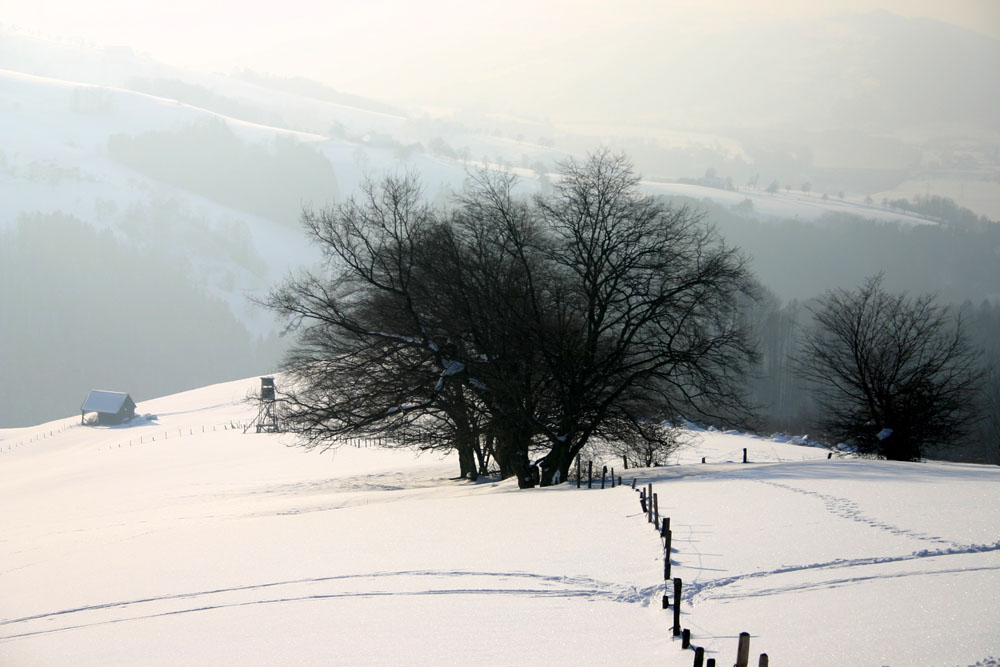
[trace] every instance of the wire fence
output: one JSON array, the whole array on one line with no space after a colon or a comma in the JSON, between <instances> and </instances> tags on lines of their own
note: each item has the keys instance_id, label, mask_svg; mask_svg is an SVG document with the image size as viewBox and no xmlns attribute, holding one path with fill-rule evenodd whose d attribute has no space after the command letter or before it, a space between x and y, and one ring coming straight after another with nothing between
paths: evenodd
<instances>
[{"instance_id":1,"label":"wire fence","mask_svg":"<svg viewBox=\"0 0 1000 667\"><path fill-rule=\"evenodd\" d=\"M244 429L248 422L231 420L230 421L177 428L146 430L129 438L123 438L101 444L94 449L98 451L119 449L144 445L212 432L235 431ZM72 428L80 427L80 424L66 424L59 427L38 432L25 439L0 442L0 454L14 453L20 449L56 436Z\"/></svg>"},{"instance_id":2,"label":"wire fence","mask_svg":"<svg viewBox=\"0 0 1000 667\"><path fill-rule=\"evenodd\" d=\"M639 494L640 507L647 520L660 536L663 548L663 583L662 610L673 612L669 630L675 640L680 640L680 649L693 651L693 667L716 667L716 658L705 658L706 649L693 643L697 638L692 636L690 629L682 626L683 580L679 577L673 577L671 572L675 551L672 542L671 518L660 516L658 495L655 491L652 483L637 488L637 478L632 478L631 488ZM747 632L740 632L736 650L735 667L749 667L751 635ZM593 472L593 462L588 460L586 478L582 470L582 463L577 459L577 489L586 484L589 490L597 485ZM616 477L613 467L609 472L608 466L602 466L600 488L622 487L621 477ZM760 653L756 667L768 667L769 659L767 653ZM747 452L743 449L743 462L747 462Z\"/></svg>"}]
</instances>

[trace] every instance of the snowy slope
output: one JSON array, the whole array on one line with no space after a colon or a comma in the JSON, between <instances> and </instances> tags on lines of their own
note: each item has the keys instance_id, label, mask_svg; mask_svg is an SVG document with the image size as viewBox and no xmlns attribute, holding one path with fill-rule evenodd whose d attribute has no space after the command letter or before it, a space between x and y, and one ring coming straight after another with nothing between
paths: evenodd
<instances>
[{"instance_id":1,"label":"snowy slope","mask_svg":"<svg viewBox=\"0 0 1000 667\"><path fill-rule=\"evenodd\" d=\"M281 136L314 145L332 164L335 178L327 200L301 203L320 207L355 192L366 174L376 175L400 166L392 150L365 147L338 139L242 121L172 100L120 88L78 83L0 69L0 231L14 224L22 214L65 212L95 227L109 229L128 242L142 247L153 245L160 256L191 266L195 278L213 294L227 301L234 313L259 332L272 330L272 319L249 307L245 294L264 292L290 271L317 259L296 223L300 210L289 210L285 220L272 220L239 211L204 196L143 176L108 155L108 138L117 134L135 136L147 132L175 129L208 119L220 119L247 145L266 145ZM432 197L444 186L457 187L465 175L456 165L442 168L440 160L418 155L410 166L420 172ZM345 115L379 119L379 115L348 109L339 110ZM166 222L152 226L161 217Z\"/></svg>"},{"instance_id":2,"label":"snowy slope","mask_svg":"<svg viewBox=\"0 0 1000 667\"><path fill-rule=\"evenodd\" d=\"M82 427L77 417L0 434L0 665L491 664L692 664L693 654L670 637L670 612L659 608L663 589L662 545L630 488L578 490L573 485L522 492L509 482L472 484L454 480L456 460L401 451L346 447L325 454L286 447L289 437L241 431L256 410L242 399L257 383L255 378L140 403L136 411L148 417L125 427ZM767 651L773 665L970 665L1000 655L1000 534L1000 469L952 464L904 464L827 458L824 450L738 435L702 431L672 466L624 473L654 485L661 514L670 517L673 533L672 576L683 578L682 624L719 664L733 664L739 631L752 634L751 656Z\"/></svg>"},{"instance_id":3,"label":"snowy slope","mask_svg":"<svg viewBox=\"0 0 1000 667\"><path fill-rule=\"evenodd\" d=\"M642 184L649 193L712 201L728 208L735 208L748 199L752 204L752 216L762 220L795 220L803 222L814 222L830 212L857 216L875 221L897 223L904 225L915 225L938 224L931 220L899 211L872 205L850 199L828 198L824 200L823 195L788 191L769 192L755 189L737 190L727 190L692 184L647 181Z\"/></svg>"},{"instance_id":4,"label":"snowy slope","mask_svg":"<svg viewBox=\"0 0 1000 667\"><path fill-rule=\"evenodd\" d=\"M420 174L428 199L439 199L461 186L468 168L484 163L515 165L529 190L537 186L537 175L525 165L552 164L567 154L544 146L466 129L464 125L364 109L271 89L232 77L188 73L125 54L80 49L75 61L71 47L39 46L62 76L27 74L0 66L0 231L14 224L22 214L64 212L92 226L111 229L120 239L140 247L152 247L168 261L189 266L193 280L224 301L257 334L273 330L271 316L249 305L245 295L263 292L292 270L316 258L298 229L299 202L293 202L282 219L266 219L135 171L109 156L108 139L115 135L137 136L181 128L208 119L221 120L247 146L272 144L277 138L293 138L313 147L331 162L334 181L326 194L301 204L321 206L356 193L364 178L406 168ZM919 225L928 221L856 202L827 200L805 194L729 191L692 185L646 182L643 186L651 193L708 199L733 208L750 198L756 218L812 221L833 210L878 219ZM255 123L129 88L138 81L176 82L238 105L252 115L272 117L278 125ZM432 149L442 139L465 160L442 157ZM8 53L12 66L21 63Z\"/></svg>"}]
</instances>

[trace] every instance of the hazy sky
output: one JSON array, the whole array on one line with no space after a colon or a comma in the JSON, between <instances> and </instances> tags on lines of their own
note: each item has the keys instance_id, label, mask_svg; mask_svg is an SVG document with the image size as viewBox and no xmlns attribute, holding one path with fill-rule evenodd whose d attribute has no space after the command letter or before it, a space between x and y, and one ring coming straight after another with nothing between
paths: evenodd
<instances>
[{"instance_id":1,"label":"hazy sky","mask_svg":"<svg viewBox=\"0 0 1000 667\"><path fill-rule=\"evenodd\" d=\"M426 86L459 85L482 70L510 67L542 42L587 34L596 40L615 40L615 26L637 23L663 25L666 45L671 35L731 29L750 23L764 23L781 19L804 19L841 12L883 9L908 17L930 17L982 32L1000 40L1000 0L803 0L750 3L740 0L627 0L620 2L581 0L486 0L407 0L246 2L242 0L179 0L144 4L131 0L0 0L0 24L49 37L84 39L97 45L125 45L169 63L225 72L244 66L261 72L317 78L346 91L388 99L414 97Z\"/></svg>"}]
</instances>

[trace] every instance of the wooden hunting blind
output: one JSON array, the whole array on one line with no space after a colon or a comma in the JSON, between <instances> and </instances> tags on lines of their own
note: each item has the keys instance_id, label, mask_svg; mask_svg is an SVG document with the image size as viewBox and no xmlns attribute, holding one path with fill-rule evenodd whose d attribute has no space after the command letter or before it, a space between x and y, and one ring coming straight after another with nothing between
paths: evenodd
<instances>
[{"instance_id":1,"label":"wooden hunting blind","mask_svg":"<svg viewBox=\"0 0 1000 667\"><path fill-rule=\"evenodd\" d=\"M259 398L259 408L257 416L245 427L244 433L253 425L257 433L266 432L275 433L280 432L276 406L276 389L273 377L260 377L261 383Z\"/></svg>"}]
</instances>

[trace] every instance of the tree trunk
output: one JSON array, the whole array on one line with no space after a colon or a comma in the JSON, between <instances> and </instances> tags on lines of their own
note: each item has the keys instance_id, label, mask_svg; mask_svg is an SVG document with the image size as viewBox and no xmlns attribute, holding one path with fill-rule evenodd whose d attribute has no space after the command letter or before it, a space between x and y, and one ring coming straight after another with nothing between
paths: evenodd
<instances>
[{"instance_id":1,"label":"tree trunk","mask_svg":"<svg viewBox=\"0 0 1000 667\"><path fill-rule=\"evenodd\" d=\"M540 473L540 486L550 486L564 482L568 479L569 471L574 459L580 448L571 446L568 439L563 441L557 441L547 455L539 461Z\"/></svg>"},{"instance_id":2,"label":"tree trunk","mask_svg":"<svg viewBox=\"0 0 1000 667\"><path fill-rule=\"evenodd\" d=\"M478 476L478 469L476 457L476 435L471 426L462 396L459 393L447 412L456 426L454 444L459 457L460 476L474 481Z\"/></svg>"},{"instance_id":3,"label":"tree trunk","mask_svg":"<svg viewBox=\"0 0 1000 667\"><path fill-rule=\"evenodd\" d=\"M478 478L478 467L474 450L468 441L462 442L461 438L456 440L456 448L459 456L460 474L462 478L474 481Z\"/></svg>"},{"instance_id":4,"label":"tree trunk","mask_svg":"<svg viewBox=\"0 0 1000 667\"><path fill-rule=\"evenodd\" d=\"M908 461L919 461L921 457L919 444L915 441L905 429L896 429L882 440L879 446L880 451L887 460Z\"/></svg>"},{"instance_id":5,"label":"tree trunk","mask_svg":"<svg viewBox=\"0 0 1000 667\"><path fill-rule=\"evenodd\" d=\"M512 476L516 476L518 480L518 485L520 489L531 488L539 484L539 476L536 467L531 464L529 457L531 441L531 430L524 426L508 426L496 434L497 446L496 457L501 470L501 477L506 478Z\"/></svg>"}]
</instances>

